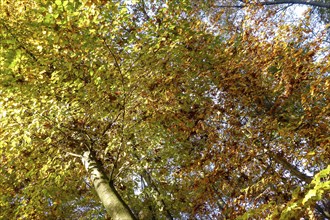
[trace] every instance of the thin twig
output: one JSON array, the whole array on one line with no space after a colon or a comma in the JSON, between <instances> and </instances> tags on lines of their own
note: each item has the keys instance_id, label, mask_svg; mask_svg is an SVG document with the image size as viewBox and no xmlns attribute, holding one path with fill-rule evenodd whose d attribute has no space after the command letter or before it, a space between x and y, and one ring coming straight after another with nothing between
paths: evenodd
<instances>
[{"instance_id":1,"label":"thin twig","mask_svg":"<svg viewBox=\"0 0 330 220\"><path fill-rule=\"evenodd\" d=\"M69 152L66 152L66 156L72 156L82 158L82 155L77 154Z\"/></svg>"},{"instance_id":2,"label":"thin twig","mask_svg":"<svg viewBox=\"0 0 330 220\"><path fill-rule=\"evenodd\" d=\"M104 43L106 47L110 53L112 57L113 57L115 62L115 66L116 66L120 74L122 75L122 72L118 61L112 50L108 44L107 43L105 38L103 38Z\"/></svg>"},{"instance_id":3,"label":"thin twig","mask_svg":"<svg viewBox=\"0 0 330 220\"><path fill-rule=\"evenodd\" d=\"M115 118L115 119L110 122L109 123L104 130L101 135L101 139L103 137L108 130L110 130L118 119L121 113L120 111Z\"/></svg>"}]
</instances>

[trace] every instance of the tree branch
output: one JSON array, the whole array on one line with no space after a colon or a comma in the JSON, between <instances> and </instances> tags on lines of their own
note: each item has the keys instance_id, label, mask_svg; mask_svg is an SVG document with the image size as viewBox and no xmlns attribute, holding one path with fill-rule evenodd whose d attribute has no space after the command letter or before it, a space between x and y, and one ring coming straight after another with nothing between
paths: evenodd
<instances>
[{"instance_id":1,"label":"tree branch","mask_svg":"<svg viewBox=\"0 0 330 220\"><path fill-rule=\"evenodd\" d=\"M286 170L290 171L292 175L293 175L299 179L304 181L309 184L312 180L312 177L306 175L298 170L297 167L296 167L288 162L282 157L278 155L273 153L269 153L269 156L277 162L277 163L282 165Z\"/></svg>"},{"instance_id":2,"label":"tree branch","mask_svg":"<svg viewBox=\"0 0 330 220\"><path fill-rule=\"evenodd\" d=\"M330 9L330 3L326 3L313 1L297 0L279 0L275 1L266 1L257 3L256 5L261 5L266 6L273 5L290 4L307 5L315 7L325 8ZM243 8L249 6L246 3L242 5L220 5L216 7L223 8Z\"/></svg>"},{"instance_id":3,"label":"tree branch","mask_svg":"<svg viewBox=\"0 0 330 220\"><path fill-rule=\"evenodd\" d=\"M269 5L286 4L296 4L307 5L317 7L327 8L330 9L330 5L329 3L325 3L313 1L294 0L278 0L276 1L270 1L262 2L259 4L265 5Z\"/></svg>"},{"instance_id":4,"label":"tree branch","mask_svg":"<svg viewBox=\"0 0 330 220\"><path fill-rule=\"evenodd\" d=\"M1 21L1 22L5 28L18 44L20 48L21 48L36 62L38 62L38 60L34 54L24 46L24 45L18 38L5 23Z\"/></svg>"},{"instance_id":5,"label":"tree branch","mask_svg":"<svg viewBox=\"0 0 330 220\"><path fill-rule=\"evenodd\" d=\"M161 193L156 185L153 180L150 173L146 170L144 170L143 175L142 173L143 178L149 186L153 188L156 192L159 197L161 195ZM165 212L166 217L171 220L174 219L171 213L167 207L167 206L162 198L161 200L160 198L160 201L162 205Z\"/></svg>"}]
</instances>

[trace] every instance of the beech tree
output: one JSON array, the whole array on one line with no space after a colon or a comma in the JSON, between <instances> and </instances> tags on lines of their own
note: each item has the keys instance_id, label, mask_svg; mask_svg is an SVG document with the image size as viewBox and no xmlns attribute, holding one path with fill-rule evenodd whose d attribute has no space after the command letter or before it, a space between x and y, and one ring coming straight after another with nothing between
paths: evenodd
<instances>
[{"instance_id":1,"label":"beech tree","mask_svg":"<svg viewBox=\"0 0 330 220\"><path fill-rule=\"evenodd\" d=\"M221 9L210 1L128 1L65 0L47 1L24 0L3 2L1 7L0 144L0 218L9 219L241 219L259 218L280 219L307 218L329 218L330 197L329 100L329 50L324 45L325 32L311 37L308 16L295 23L289 23L282 19L274 19L274 12L261 4L250 4L242 9L240 28L235 20L226 16L227 8Z\"/></svg>"}]
</instances>

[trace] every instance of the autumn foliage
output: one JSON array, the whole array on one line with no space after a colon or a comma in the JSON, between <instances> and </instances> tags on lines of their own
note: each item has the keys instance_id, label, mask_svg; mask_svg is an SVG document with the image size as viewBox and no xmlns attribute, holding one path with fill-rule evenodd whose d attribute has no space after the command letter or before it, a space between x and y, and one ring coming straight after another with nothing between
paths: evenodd
<instances>
[{"instance_id":1,"label":"autumn foliage","mask_svg":"<svg viewBox=\"0 0 330 220\"><path fill-rule=\"evenodd\" d=\"M302 217L313 219L329 217L330 199L330 129L330 106L329 51L324 40L326 32L314 35L309 27L311 21L307 11L303 18L290 23L279 16L280 12L255 4L247 6L233 19L233 12L225 8L217 8L215 2L207 1L199 4L188 1L76 1L24 1L3 1L0 22L1 29L0 122L0 218L23 219L105 219L106 214L95 193L78 156L88 150L93 151L120 195L137 217L143 219L266 219L295 219Z\"/></svg>"}]
</instances>

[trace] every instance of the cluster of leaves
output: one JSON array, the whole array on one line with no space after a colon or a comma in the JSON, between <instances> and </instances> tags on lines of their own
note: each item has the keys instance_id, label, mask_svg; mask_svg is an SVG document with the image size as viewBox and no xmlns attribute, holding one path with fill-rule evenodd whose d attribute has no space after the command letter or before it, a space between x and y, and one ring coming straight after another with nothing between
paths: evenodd
<instances>
[{"instance_id":1,"label":"cluster of leaves","mask_svg":"<svg viewBox=\"0 0 330 220\"><path fill-rule=\"evenodd\" d=\"M263 217L287 219L291 216L311 216L322 213L326 206L320 202L329 200L329 126L330 122L329 113L329 52L322 49L322 37L309 38L309 30L303 28L302 23L292 24L272 20L272 12L260 15L261 8L246 8L239 23L224 9L214 8L211 1L200 2L200 5L186 1L102 1L90 0L82 1L68 0L44 1L6 1L1 9L1 31L0 120L0 184L0 218L25 218L42 219L52 217L63 218L104 218L105 213L89 183L80 161L69 154L81 154L92 147L121 195L136 215L146 219L179 218L236 218Z\"/></svg>"}]
</instances>

